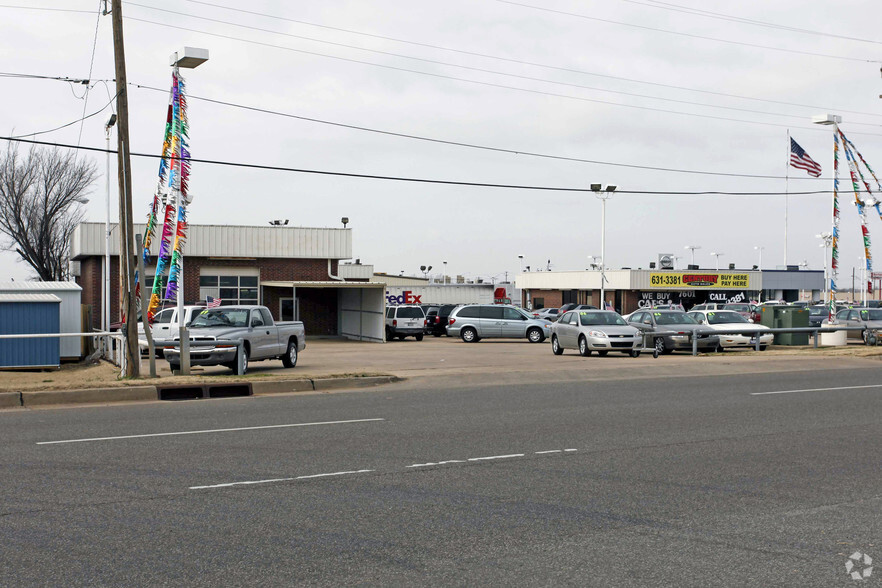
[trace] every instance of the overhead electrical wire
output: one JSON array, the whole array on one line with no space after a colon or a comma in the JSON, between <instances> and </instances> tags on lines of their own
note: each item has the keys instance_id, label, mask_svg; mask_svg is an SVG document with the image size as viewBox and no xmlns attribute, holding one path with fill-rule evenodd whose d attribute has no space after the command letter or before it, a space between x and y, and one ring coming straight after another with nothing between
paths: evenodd
<instances>
[{"instance_id":1,"label":"overhead electrical wire","mask_svg":"<svg viewBox=\"0 0 882 588\"><path fill-rule=\"evenodd\" d=\"M709 18L769 28L804 34L808 34L873 44L882 44L882 41L867 39L815 30L806 29L762 21L731 15L655 0L645 2L637 0L618 0L623 2L651 7L659 9L689 14Z\"/></svg>"},{"instance_id":2,"label":"overhead electrical wire","mask_svg":"<svg viewBox=\"0 0 882 588\"><path fill-rule=\"evenodd\" d=\"M100 22L102 13L101 8L102 0L98 0L98 8L93 41L91 53L88 78L91 79L93 69ZM81 116L81 122L78 136L77 145L81 143L84 122L86 119L86 109L87 109L89 93L91 86L87 85L86 91L83 97L83 108Z\"/></svg>"},{"instance_id":3,"label":"overhead electrical wire","mask_svg":"<svg viewBox=\"0 0 882 588\"><path fill-rule=\"evenodd\" d=\"M102 108L90 114L60 126L47 130L23 134L8 138L10 139L15 140L22 140L22 138L27 137L45 134L57 131L76 124L99 114L111 106L116 98L119 94L119 92L111 98ZM79 141L76 147L79 148Z\"/></svg>"},{"instance_id":4,"label":"overhead electrical wire","mask_svg":"<svg viewBox=\"0 0 882 588\"><path fill-rule=\"evenodd\" d=\"M762 111L758 110L690 101L615 90L547 79L458 64L385 51L372 49L336 42L283 32L176 11L128 1L125 5L149 9L176 15L255 31L283 36L339 47L399 58L490 74L537 82L647 99L708 108L712 108L763 115L804 120L805 116L783 113ZM853 122L854 125L882 127L882 124Z\"/></svg>"},{"instance_id":5,"label":"overhead electrical wire","mask_svg":"<svg viewBox=\"0 0 882 588\"><path fill-rule=\"evenodd\" d=\"M882 61L820 53L762 45L752 43L722 39L652 27L637 24L606 19L539 6L521 3L510 0L494 0L498 2L535 10L543 11L592 21L618 25L674 35L737 45L811 56L868 63L882 63Z\"/></svg>"},{"instance_id":6,"label":"overhead electrical wire","mask_svg":"<svg viewBox=\"0 0 882 588\"><path fill-rule=\"evenodd\" d=\"M27 10L42 11L65 12L69 13L94 14L93 11L72 9L41 7L14 5L0 5L0 8L16 9Z\"/></svg>"},{"instance_id":7,"label":"overhead electrical wire","mask_svg":"<svg viewBox=\"0 0 882 588\"><path fill-rule=\"evenodd\" d=\"M205 159L189 158L188 162L231 167L351 178L446 185L542 191L594 193L590 188L509 184L447 180L341 172L301 168L297 168ZM686 195L761 196L783 195L796 196L821 195L832 194L832 191L822 190L791 192L770 191L754 192L706 191L658 191L636 190L617 190L616 194L653 195ZM117 153L117 150L23 139L5 136L0 136L0 140L13 141L39 145L106 153ZM162 159L161 155L130 152L131 157Z\"/></svg>"},{"instance_id":8,"label":"overhead electrical wire","mask_svg":"<svg viewBox=\"0 0 882 588\"><path fill-rule=\"evenodd\" d=\"M355 63L385 69L463 82L467 83L540 95L655 112L742 123L769 126L780 128L800 128L804 130L823 131L824 129L808 127L794 127L794 125L757 121L663 109L645 106L626 104L602 100L518 87L457 77L443 74L427 72L389 65L370 62L284 46L215 33L128 16L124 16L124 20L139 22L169 28L202 34L209 36L242 42L266 47L279 49L351 63ZM878 136L882 135L877 133L864 133L853 131L852 134Z\"/></svg>"},{"instance_id":9,"label":"overhead electrical wire","mask_svg":"<svg viewBox=\"0 0 882 588\"><path fill-rule=\"evenodd\" d=\"M303 116L201 96L188 94L188 99L200 101L261 113L332 126L396 137L461 147L518 155L565 161L656 171L703 175L760 179L783 179L787 176L717 172L641 165L548 154L455 141L379 129ZM160 88L129 82L132 87L163 93L168 91ZM829 178L816 178L808 177L807 180L824 180Z\"/></svg>"},{"instance_id":10,"label":"overhead electrical wire","mask_svg":"<svg viewBox=\"0 0 882 588\"><path fill-rule=\"evenodd\" d=\"M880 117L882 114L875 112L854 111L845 109L767 99L663 83L624 77L537 62L516 59L442 46L432 44L321 24L303 20L227 6L201 0L184 0L191 3L277 20L377 39L489 59L553 70L653 86L724 97L782 105L800 107L826 111Z\"/></svg>"}]
</instances>

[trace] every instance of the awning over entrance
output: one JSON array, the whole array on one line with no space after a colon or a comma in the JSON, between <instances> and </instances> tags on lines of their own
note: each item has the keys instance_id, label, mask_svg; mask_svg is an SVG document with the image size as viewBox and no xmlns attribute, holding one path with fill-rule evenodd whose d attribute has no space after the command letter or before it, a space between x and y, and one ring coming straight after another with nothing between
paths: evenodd
<instances>
[{"instance_id":1,"label":"awning over entrance","mask_svg":"<svg viewBox=\"0 0 882 588\"><path fill-rule=\"evenodd\" d=\"M321 295L329 307L336 301L335 313L321 313L325 315L336 316L336 334L354 340L383 342L385 327L385 283L380 282L308 281L263 281L260 286L265 289L271 289L277 293L289 298L290 308L297 309L301 292L304 296L308 290L318 295L317 289L327 293ZM329 329L323 332L333 332L333 321ZM307 325L307 335L311 331Z\"/></svg>"}]
</instances>

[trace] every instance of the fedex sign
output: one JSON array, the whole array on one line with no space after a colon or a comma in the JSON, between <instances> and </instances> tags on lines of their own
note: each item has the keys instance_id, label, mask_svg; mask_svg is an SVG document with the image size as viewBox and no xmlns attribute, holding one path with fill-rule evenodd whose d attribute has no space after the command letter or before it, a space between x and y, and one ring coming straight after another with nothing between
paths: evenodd
<instances>
[{"instance_id":1,"label":"fedex sign","mask_svg":"<svg viewBox=\"0 0 882 588\"><path fill-rule=\"evenodd\" d=\"M417 304L421 303L421 295L415 295L410 291L403 291L401 295L397 295L390 294L387 290L386 295L387 304L391 305L412 304Z\"/></svg>"}]
</instances>

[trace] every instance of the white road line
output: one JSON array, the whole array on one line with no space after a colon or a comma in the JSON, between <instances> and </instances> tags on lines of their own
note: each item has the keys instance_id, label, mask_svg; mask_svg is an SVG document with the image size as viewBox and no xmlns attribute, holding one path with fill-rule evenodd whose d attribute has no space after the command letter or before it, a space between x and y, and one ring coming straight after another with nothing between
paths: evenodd
<instances>
[{"instance_id":1,"label":"white road line","mask_svg":"<svg viewBox=\"0 0 882 588\"><path fill-rule=\"evenodd\" d=\"M533 452L536 454L545 454L556 453L560 453L564 450L548 450L544 451L539 451Z\"/></svg>"},{"instance_id":2,"label":"white road line","mask_svg":"<svg viewBox=\"0 0 882 588\"><path fill-rule=\"evenodd\" d=\"M565 449L562 451L567 452L575 452L579 450L572 448L568 448L570 449Z\"/></svg>"},{"instance_id":3,"label":"white road line","mask_svg":"<svg viewBox=\"0 0 882 588\"><path fill-rule=\"evenodd\" d=\"M431 462L418 464L414 464L405 467L411 468L418 467L426 467L440 465L444 465L452 463L467 463L463 460L448 460L444 461L436 462Z\"/></svg>"},{"instance_id":4,"label":"white road line","mask_svg":"<svg viewBox=\"0 0 882 588\"><path fill-rule=\"evenodd\" d=\"M468 461L483 461L488 460L503 459L519 457L524 457L525 454L521 453L520 454L516 454L502 455L482 457L473 458L469 458Z\"/></svg>"},{"instance_id":5,"label":"white road line","mask_svg":"<svg viewBox=\"0 0 882 588\"><path fill-rule=\"evenodd\" d=\"M271 483L300 480L339 476L372 472L376 470L363 469L362 470L348 471L308 475L293 477L248 481L244 481L211 485L189 487L190 490L212 489L230 487L242 485L250 485Z\"/></svg>"},{"instance_id":6,"label":"white road line","mask_svg":"<svg viewBox=\"0 0 882 588\"><path fill-rule=\"evenodd\" d=\"M810 392L844 390L878 388L882 387L881 383L876 385L867 385L853 386L835 387L812 389L787 390L749 393L751 395L771 395Z\"/></svg>"},{"instance_id":7,"label":"white road line","mask_svg":"<svg viewBox=\"0 0 882 588\"><path fill-rule=\"evenodd\" d=\"M274 425L207 430L187 431L119 436L52 441L38 442L35 444L40 445L62 444L71 443L130 439L156 437L200 434L256 430L311 426L344 424L383 421L386 419L380 418L371 418L369 419L360 419L336 421L301 423Z\"/></svg>"}]
</instances>

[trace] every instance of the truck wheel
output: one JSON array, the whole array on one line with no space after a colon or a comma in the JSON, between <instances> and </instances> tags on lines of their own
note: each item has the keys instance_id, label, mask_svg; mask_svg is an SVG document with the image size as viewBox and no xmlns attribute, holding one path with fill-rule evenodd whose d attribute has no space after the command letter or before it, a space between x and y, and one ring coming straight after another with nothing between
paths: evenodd
<instances>
[{"instance_id":1,"label":"truck wheel","mask_svg":"<svg viewBox=\"0 0 882 588\"><path fill-rule=\"evenodd\" d=\"M421 334L419 334L415 336L416 341L422 341L424 336Z\"/></svg>"},{"instance_id":2,"label":"truck wheel","mask_svg":"<svg viewBox=\"0 0 882 588\"><path fill-rule=\"evenodd\" d=\"M242 375L246 374L248 366L249 356L248 348L243 346L242 352L243 352L243 368ZM226 365L233 371L234 374L236 374L238 366L238 359Z\"/></svg>"},{"instance_id":3,"label":"truck wheel","mask_svg":"<svg viewBox=\"0 0 882 588\"><path fill-rule=\"evenodd\" d=\"M540 328L531 328L527 333L528 340L532 343L541 343L545 338Z\"/></svg>"},{"instance_id":4,"label":"truck wheel","mask_svg":"<svg viewBox=\"0 0 882 588\"><path fill-rule=\"evenodd\" d=\"M462 330L460 336L464 342L469 343L476 342L478 339L476 330L470 327Z\"/></svg>"},{"instance_id":5,"label":"truck wheel","mask_svg":"<svg viewBox=\"0 0 882 588\"><path fill-rule=\"evenodd\" d=\"M296 366L298 355L297 346L296 342L292 340L288 344L287 350L285 354L282 358L282 361L285 368L293 368Z\"/></svg>"}]
</instances>

